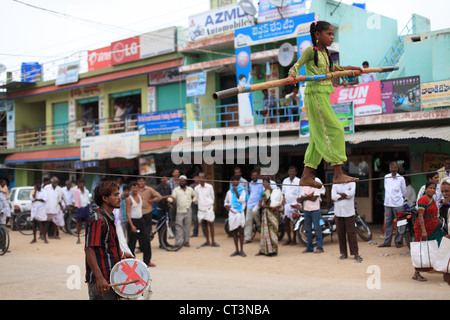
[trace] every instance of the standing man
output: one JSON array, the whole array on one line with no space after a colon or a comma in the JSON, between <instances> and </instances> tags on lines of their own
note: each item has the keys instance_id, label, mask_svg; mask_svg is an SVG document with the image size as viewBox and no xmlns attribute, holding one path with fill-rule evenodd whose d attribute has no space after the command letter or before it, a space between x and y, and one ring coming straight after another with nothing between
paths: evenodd
<instances>
[{"instance_id":1,"label":"standing man","mask_svg":"<svg viewBox=\"0 0 450 320\"><path fill-rule=\"evenodd\" d=\"M187 177L183 175L179 177L179 186L175 188L172 192L171 199L175 200L176 206L176 218L175 222L181 225L185 232L186 237L185 241L184 246L189 247L190 233L192 218L192 203L197 201L197 195L194 189L193 189L187 185Z\"/></svg>"},{"instance_id":2,"label":"standing man","mask_svg":"<svg viewBox=\"0 0 450 320\"><path fill-rule=\"evenodd\" d=\"M378 247L390 247L391 245L392 235L397 211L403 210L404 205L406 198L406 186L405 179L398 174L398 164L395 162L390 162L390 174L385 175L384 181L385 197L384 203L385 209L385 241ZM396 232L395 237L395 244L397 248L402 248L403 239L402 235Z\"/></svg>"},{"instance_id":3,"label":"standing man","mask_svg":"<svg viewBox=\"0 0 450 320\"><path fill-rule=\"evenodd\" d=\"M247 196L249 192L249 186L248 181L244 178L242 176L242 172L240 167L235 167L234 170L234 177L238 177L239 179L239 186L243 187L246 190ZM230 184L230 188L232 186L231 182Z\"/></svg>"},{"instance_id":4,"label":"standing man","mask_svg":"<svg viewBox=\"0 0 450 320\"><path fill-rule=\"evenodd\" d=\"M235 252L231 254L232 257L238 255L245 257L247 257L243 249L244 241L244 237L245 215L244 213L247 200L247 193L244 187L239 185L240 177L238 176L233 176L231 179L231 186L226 195L224 205L228 212L228 216L229 228L233 233L233 238L235 246Z\"/></svg>"},{"instance_id":5,"label":"standing man","mask_svg":"<svg viewBox=\"0 0 450 320\"><path fill-rule=\"evenodd\" d=\"M439 189L439 198L441 198L437 202L439 209L439 215L445 219L446 219L447 222L448 215L448 211L450 211L450 203L446 200L444 200L444 198L440 191L440 181L441 182L445 179L450 177L450 158L446 158L444 161L444 167L440 168L438 171L439 177L439 181L437 184L436 190L437 192ZM446 227L448 228L448 224Z\"/></svg>"},{"instance_id":6,"label":"standing man","mask_svg":"<svg viewBox=\"0 0 450 320\"><path fill-rule=\"evenodd\" d=\"M120 195L118 185L110 181L106 181L99 184L94 191L94 199L99 208L94 209L89 219L86 230L85 252L86 274L86 283L88 283L89 300L114 300L118 299L117 294L108 286L111 270L115 264L124 258L133 258L130 254L121 251L113 218L113 210L120 207Z\"/></svg>"},{"instance_id":7,"label":"standing man","mask_svg":"<svg viewBox=\"0 0 450 320\"><path fill-rule=\"evenodd\" d=\"M33 239L30 243L35 243L36 241L37 225L39 220L41 228L40 233L41 231L41 236L45 243L48 243L47 238L47 215L45 207L46 205L47 196L46 192L42 189L41 180L35 180L34 190L30 194L30 198L32 205L30 217L32 221L33 235Z\"/></svg>"},{"instance_id":8,"label":"standing man","mask_svg":"<svg viewBox=\"0 0 450 320\"><path fill-rule=\"evenodd\" d=\"M180 170L177 168L175 168L172 172L172 176L168 182L170 187L173 191L177 186L178 188L179 182L179 178L181 174Z\"/></svg>"},{"instance_id":9,"label":"standing man","mask_svg":"<svg viewBox=\"0 0 450 320\"><path fill-rule=\"evenodd\" d=\"M349 244L350 254L354 256L355 262L361 262L362 258L359 254L355 223L355 212L354 199L356 191L356 182L349 182L351 183L339 184L333 184L331 193L331 197L334 202L334 209L337 232L338 236L340 253L341 253L340 259L345 259L348 257L347 244L347 239Z\"/></svg>"},{"instance_id":10,"label":"standing man","mask_svg":"<svg viewBox=\"0 0 450 320\"><path fill-rule=\"evenodd\" d=\"M199 220L198 217L198 204L196 203L192 203L192 218L193 228L193 232L191 237L197 237L198 235ZM195 190L196 186L200 185L199 184L199 175L197 174L196 173L193 177L194 182L190 185L191 188Z\"/></svg>"},{"instance_id":11,"label":"standing man","mask_svg":"<svg viewBox=\"0 0 450 320\"><path fill-rule=\"evenodd\" d=\"M444 161L444 167L443 167L438 170L439 178L439 182L442 181L443 178L447 178L450 177L450 158L446 158Z\"/></svg>"},{"instance_id":12,"label":"standing man","mask_svg":"<svg viewBox=\"0 0 450 320\"><path fill-rule=\"evenodd\" d=\"M1 179L0 182L0 201L2 201L4 205L2 206L3 208L3 219L5 219L5 226L7 223L9 219L10 221L11 216L10 207L10 196L8 187L7 182L5 179ZM11 225L13 225L13 220L15 219L11 219Z\"/></svg>"},{"instance_id":13,"label":"standing man","mask_svg":"<svg viewBox=\"0 0 450 320\"><path fill-rule=\"evenodd\" d=\"M160 201L158 201L158 212L157 219L159 220L163 217L170 212L168 199L171 195L172 194L172 190L168 182L169 178L166 176L162 176L160 179L160 184L158 184L155 190L159 193L162 197ZM158 232L160 248L163 248L162 243L163 241L166 242L166 239L163 239L162 231L162 227ZM172 222L174 221L169 221Z\"/></svg>"},{"instance_id":14,"label":"standing man","mask_svg":"<svg viewBox=\"0 0 450 320\"><path fill-rule=\"evenodd\" d=\"M128 246L133 255L136 245L136 241L139 240L140 247L143 253L143 261L146 265L150 266L151 253L150 246L150 240L149 233L145 231L147 231L147 226L143 216L142 210L143 206L143 201L141 197L138 192L138 184L134 181L130 183L130 194L126 201L127 209L127 219L129 223L128 242Z\"/></svg>"},{"instance_id":15,"label":"standing man","mask_svg":"<svg viewBox=\"0 0 450 320\"><path fill-rule=\"evenodd\" d=\"M206 238L206 242L202 246L211 246L218 247L219 245L215 242L214 237L214 222L215 218L214 209L214 204L215 196L214 191L212 185L205 182L206 176L205 172L201 172L198 176L199 176L199 183L194 189L197 194L198 200L198 219L201 224Z\"/></svg>"},{"instance_id":16,"label":"standing man","mask_svg":"<svg viewBox=\"0 0 450 320\"><path fill-rule=\"evenodd\" d=\"M361 73L362 83L373 82L371 81L376 81L376 77L375 73ZM362 67L365 68L369 68L369 63L366 61L365 60L362 64Z\"/></svg>"},{"instance_id":17,"label":"standing man","mask_svg":"<svg viewBox=\"0 0 450 320\"><path fill-rule=\"evenodd\" d=\"M58 185L59 179L55 176L50 179L51 183L46 185L44 188L47 194L46 209L48 220L53 223L53 237L51 238L59 239L58 232L58 227L64 225L64 221L62 211L63 210L62 203L63 197L62 188Z\"/></svg>"},{"instance_id":18,"label":"standing man","mask_svg":"<svg viewBox=\"0 0 450 320\"><path fill-rule=\"evenodd\" d=\"M142 213L144 221L146 226L145 230L141 230L141 232L147 232L149 237L152 230L152 223L153 203L161 200L161 195L155 190L151 187L145 185L145 177L142 176L137 179L138 191L139 194L142 199ZM149 267L155 267L157 266L149 261ZM151 244L150 246L150 261L151 259Z\"/></svg>"},{"instance_id":19,"label":"standing man","mask_svg":"<svg viewBox=\"0 0 450 320\"><path fill-rule=\"evenodd\" d=\"M63 206L66 210L72 210L73 207L75 203L74 188L72 188L72 182L71 180L67 180L64 187L63 186L62 191L64 196L63 201L64 199Z\"/></svg>"},{"instance_id":20,"label":"standing man","mask_svg":"<svg viewBox=\"0 0 450 320\"><path fill-rule=\"evenodd\" d=\"M298 201L303 203L305 222L305 228L307 239L307 248L303 252L305 253L310 252L319 253L323 253L323 238L320 223L321 214L320 213L320 199L321 189L316 188L308 186L304 186L306 187L302 187L301 196ZM316 241L316 250L315 252L312 240L312 226L314 225ZM313 168L311 171L310 179L314 180L316 176L316 172Z\"/></svg>"},{"instance_id":21,"label":"standing man","mask_svg":"<svg viewBox=\"0 0 450 320\"><path fill-rule=\"evenodd\" d=\"M262 179L259 178L259 174L257 170L252 170L251 175L251 180L249 184L249 195L246 208L246 217L244 231L244 235L245 243L251 243L252 239L252 229L253 221L255 221L259 229L260 224L259 201L264 188L262 183Z\"/></svg>"},{"instance_id":22,"label":"standing man","mask_svg":"<svg viewBox=\"0 0 450 320\"><path fill-rule=\"evenodd\" d=\"M90 209L90 201L89 190L85 186L85 181L81 178L77 183L78 188L74 192L75 203L76 211L76 215L75 217L77 221L77 244L81 243L80 242L80 236L81 226L83 221L87 221L89 219Z\"/></svg>"},{"instance_id":23,"label":"standing man","mask_svg":"<svg viewBox=\"0 0 450 320\"><path fill-rule=\"evenodd\" d=\"M281 189L285 199L284 210L284 216L286 232L288 239L283 245L296 245L296 233L293 229L294 229L293 221L294 222L293 214L297 209L298 204L297 200L301 195L300 179L297 177L298 169L294 166L290 166L288 170L288 177L283 180ZM291 225L292 224L293 237L291 240Z\"/></svg>"}]
</instances>

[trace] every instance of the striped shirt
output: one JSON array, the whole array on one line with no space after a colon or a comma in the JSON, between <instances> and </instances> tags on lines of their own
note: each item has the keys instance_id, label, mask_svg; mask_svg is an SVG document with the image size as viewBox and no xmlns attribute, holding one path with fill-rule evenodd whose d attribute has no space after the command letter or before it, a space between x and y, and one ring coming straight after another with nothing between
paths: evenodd
<instances>
[{"instance_id":1,"label":"striped shirt","mask_svg":"<svg viewBox=\"0 0 450 320\"><path fill-rule=\"evenodd\" d=\"M98 207L91 212L86 229L85 240L85 247L90 247L94 249L97 263L105 279L109 282L109 278L111 270L116 263L120 261L120 247L113 218L102 208ZM95 277L93 272L89 266L86 258L86 283L95 283Z\"/></svg>"}]
</instances>

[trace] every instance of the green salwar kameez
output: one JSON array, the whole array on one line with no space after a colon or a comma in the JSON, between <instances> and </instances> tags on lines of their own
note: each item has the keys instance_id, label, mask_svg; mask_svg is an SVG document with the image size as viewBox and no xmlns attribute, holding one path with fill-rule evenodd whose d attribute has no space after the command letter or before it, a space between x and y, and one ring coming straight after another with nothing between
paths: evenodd
<instances>
[{"instance_id":1,"label":"green salwar kameez","mask_svg":"<svg viewBox=\"0 0 450 320\"><path fill-rule=\"evenodd\" d=\"M339 122L330 104L330 94L335 92L330 79L320 81L308 81L306 85L304 102L309 123L309 143L305 155L304 165L308 167L316 169L323 159L328 162L333 166L338 165L342 165L347 159L345 149L345 139L343 127ZM289 75L294 74L296 77L303 65L305 65L306 75L316 75L330 73L328 56L325 52L318 51L318 68L314 62L314 52L312 47L308 47L304 52L298 61L293 65L289 71ZM338 69L340 67L335 65Z\"/></svg>"}]
</instances>

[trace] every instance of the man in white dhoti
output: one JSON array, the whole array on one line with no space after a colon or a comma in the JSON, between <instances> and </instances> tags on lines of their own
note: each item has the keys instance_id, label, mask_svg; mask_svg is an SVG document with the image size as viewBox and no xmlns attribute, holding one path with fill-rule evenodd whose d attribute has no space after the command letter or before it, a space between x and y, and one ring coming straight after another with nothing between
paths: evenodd
<instances>
[{"instance_id":1,"label":"man in white dhoti","mask_svg":"<svg viewBox=\"0 0 450 320\"><path fill-rule=\"evenodd\" d=\"M294 221L293 214L297 209L299 205L296 199L300 198L301 194L300 179L296 176L298 172L297 168L294 166L290 166L288 172L289 176L283 180L282 185L282 192L284 196L285 200L284 209L284 216L286 231L288 238L284 245L296 245L296 233L297 232L293 231L293 237L291 239L291 229L293 230L293 223ZM290 227L292 222L292 228Z\"/></svg>"},{"instance_id":2,"label":"man in white dhoti","mask_svg":"<svg viewBox=\"0 0 450 320\"><path fill-rule=\"evenodd\" d=\"M30 199L32 202L31 212L30 215L32 223L33 229L33 239L30 243L35 243L36 241L37 224L39 220L40 226L41 237L45 243L48 243L47 238L47 224L48 226L47 220L46 205L47 195L46 191L42 189L41 181L36 179L34 189L30 194Z\"/></svg>"},{"instance_id":3,"label":"man in white dhoti","mask_svg":"<svg viewBox=\"0 0 450 320\"><path fill-rule=\"evenodd\" d=\"M230 190L227 192L224 204L225 207L228 211L228 220L229 228L233 233L233 237L236 250L231 256L241 255L243 257L247 257L243 250L244 240L245 212L245 208L247 199L247 193L245 188L239 185L240 178L238 176L234 176L231 180ZM240 243L240 249L238 248Z\"/></svg>"},{"instance_id":4,"label":"man in white dhoti","mask_svg":"<svg viewBox=\"0 0 450 320\"><path fill-rule=\"evenodd\" d=\"M47 216L47 220L54 223L53 238L59 239L58 232L58 227L64 226L64 222L63 209L62 205L63 195L62 188L58 184L60 180L56 177L51 177L51 183L45 186L44 189L47 194L46 208Z\"/></svg>"},{"instance_id":5,"label":"man in white dhoti","mask_svg":"<svg viewBox=\"0 0 450 320\"><path fill-rule=\"evenodd\" d=\"M206 242L199 247L207 246L211 246L218 247L219 245L215 242L214 237L214 219L215 221L214 206L215 195L212 185L205 182L206 174L202 171L199 175L199 183L194 190L196 191L198 200L198 210L197 214L199 222L202 224L203 231L206 238Z\"/></svg>"}]
</instances>

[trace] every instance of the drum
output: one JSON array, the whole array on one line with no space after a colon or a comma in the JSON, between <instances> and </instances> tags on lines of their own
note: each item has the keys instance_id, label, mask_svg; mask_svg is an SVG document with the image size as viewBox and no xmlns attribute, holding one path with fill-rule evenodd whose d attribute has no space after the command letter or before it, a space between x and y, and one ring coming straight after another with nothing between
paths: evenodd
<instances>
[{"instance_id":1,"label":"drum","mask_svg":"<svg viewBox=\"0 0 450 320\"><path fill-rule=\"evenodd\" d=\"M150 272L146 264L141 261L134 259L124 259L119 262L112 268L110 276L110 284L112 285L125 282L136 281L134 283L122 285L112 286L113 289L120 297L128 299L138 299L147 294L150 289L151 281Z\"/></svg>"}]
</instances>

